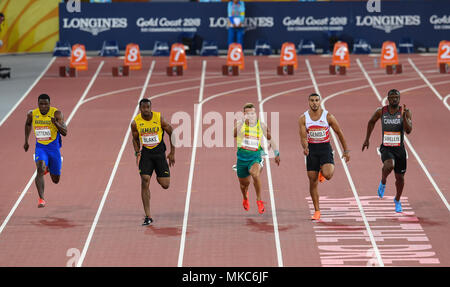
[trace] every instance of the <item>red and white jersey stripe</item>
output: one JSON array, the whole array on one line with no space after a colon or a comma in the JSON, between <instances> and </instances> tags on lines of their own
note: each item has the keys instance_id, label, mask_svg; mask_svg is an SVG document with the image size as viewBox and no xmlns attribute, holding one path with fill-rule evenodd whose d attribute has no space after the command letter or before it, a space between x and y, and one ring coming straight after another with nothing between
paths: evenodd
<instances>
[{"instance_id":1,"label":"red and white jersey stripe","mask_svg":"<svg viewBox=\"0 0 450 287\"><path fill-rule=\"evenodd\" d=\"M330 127L327 118L328 110L323 109L321 117L317 121L313 121L310 116L308 111L304 112L305 117L305 121L307 133L307 137L308 143L325 143L330 142L329 129Z\"/></svg>"}]
</instances>

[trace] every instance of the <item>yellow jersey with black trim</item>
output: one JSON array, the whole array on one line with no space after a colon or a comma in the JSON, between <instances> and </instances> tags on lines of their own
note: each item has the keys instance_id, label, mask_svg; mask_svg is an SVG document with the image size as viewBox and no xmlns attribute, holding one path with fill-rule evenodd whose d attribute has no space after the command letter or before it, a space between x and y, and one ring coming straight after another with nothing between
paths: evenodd
<instances>
[{"instance_id":1,"label":"yellow jersey with black trim","mask_svg":"<svg viewBox=\"0 0 450 287\"><path fill-rule=\"evenodd\" d=\"M51 118L53 118L55 113L58 109L54 107L50 107L49 111L45 115L41 114L39 108L34 109L32 112L32 124L36 139L37 143L48 146L53 143L56 139L60 137L57 127L52 123Z\"/></svg>"},{"instance_id":2,"label":"yellow jersey with black trim","mask_svg":"<svg viewBox=\"0 0 450 287\"><path fill-rule=\"evenodd\" d=\"M139 135L140 142L144 148L157 152L165 151L165 145L163 140L164 132L161 125L161 114L158 112L152 111L152 119L148 120L143 119L141 114L138 114L134 119Z\"/></svg>"},{"instance_id":3,"label":"yellow jersey with black trim","mask_svg":"<svg viewBox=\"0 0 450 287\"><path fill-rule=\"evenodd\" d=\"M237 144L238 150L237 155L239 159L244 160L249 160L254 158L260 156L262 148L261 143L262 137L264 136L259 120L255 126L250 126L245 123L245 121L237 135Z\"/></svg>"}]
</instances>

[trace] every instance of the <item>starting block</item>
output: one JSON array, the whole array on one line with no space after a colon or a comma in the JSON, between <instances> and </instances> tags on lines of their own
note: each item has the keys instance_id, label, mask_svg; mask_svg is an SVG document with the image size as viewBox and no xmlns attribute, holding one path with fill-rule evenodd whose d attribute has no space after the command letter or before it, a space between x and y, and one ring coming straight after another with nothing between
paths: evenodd
<instances>
[{"instance_id":1,"label":"starting block","mask_svg":"<svg viewBox=\"0 0 450 287\"><path fill-rule=\"evenodd\" d=\"M277 74L280 75L292 75L294 74L294 70L298 68L297 54L296 53L295 44L288 42L284 42L281 49L280 60L280 64L277 68Z\"/></svg>"},{"instance_id":2,"label":"starting block","mask_svg":"<svg viewBox=\"0 0 450 287\"><path fill-rule=\"evenodd\" d=\"M113 77L125 76L129 76L130 67L126 65L125 66L113 67L112 69L112 73Z\"/></svg>"},{"instance_id":3,"label":"starting block","mask_svg":"<svg viewBox=\"0 0 450 287\"><path fill-rule=\"evenodd\" d=\"M449 73L450 72L450 68L448 64L446 63L440 63L439 67L440 69L440 73L445 74Z\"/></svg>"},{"instance_id":4,"label":"starting block","mask_svg":"<svg viewBox=\"0 0 450 287\"><path fill-rule=\"evenodd\" d=\"M334 65L330 65L329 68L329 73L333 75L339 74L340 75L346 75L346 66Z\"/></svg>"},{"instance_id":5,"label":"starting block","mask_svg":"<svg viewBox=\"0 0 450 287\"><path fill-rule=\"evenodd\" d=\"M389 41L385 41L382 46L381 59L380 64L381 68L385 68L387 74L398 74L402 73L402 65L400 64L399 63L397 50L396 45L394 42Z\"/></svg>"},{"instance_id":6,"label":"starting block","mask_svg":"<svg viewBox=\"0 0 450 287\"><path fill-rule=\"evenodd\" d=\"M244 69L244 56L243 52L242 47L239 43L231 43L228 48L227 60L226 65L222 65L222 74L226 76L230 75L234 76L238 76L239 74L239 70Z\"/></svg>"},{"instance_id":7,"label":"starting block","mask_svg":"<svg viewBox=\"0 0 450 287\"><path fill-rule=\"evenodd\" d=\"M339 74L340 75L346 75L346 71L350 64L349 52L347 43L339 41L335 43L333 51L332 59L332 63L329 67L329 73L333 75Z\"/></svg>"},{"instance_id":8,"label":"starting block","mask_svg":"<svg viewBox=\"0 0 450 287\"><path fill-rule=\"evenodd\" d=\"M182 76L183 74L183 66L181 65L177 65L179 66L170 66L166 68L167 77L168 76L175 76L173 75Z\"/></svg>"},{"instance_id":9,"label":"starting block","mask_svg":"<svg viewBox=\"0 0 450 287\"><path fill-rule=\"evenodd\" d=\"M440 73L441 73L445 74L450 72L450 41L448 41L444 40L440 42L438 50L438 56L437 61Z\"/></svg>"},{"instance_id":10,"label":"starting block","mask_svg":"<svg viewBox=\"0 0 450 287\"><path fill-rule=\"evenodd\" d=\"M402 73L402 64L398 64L396 65L386 65L386 73L389 74L398 74Z\"/></svg>"},{"instance_id":11,"label":"starting block","mask_svg":"<svg viewBox=\"0 0 450 287\"><path fill-rule=\"evenodd\" d=\"M11 68L7 67L2 68L0 64L0 76L2 79L6 78L10 78L10 74Z\"/></svg>"},{"instance_id":12,"label":"starting block","mask_svg":"<svg viewBox=\"0 0 450 287\"><path fill-rule=\"evenodd\" d=\"M277 75L285 75L285 74L289 75L293 75L294 73L294 65L287 65L281 66L281 65L277 67Z\"/></svg>"},{"instance_id":13,"label":"starting block","mask_svg":"<svg viewBox=\"0 0 450 287\"><path fill-rule=\"evenodd\" d=\"M185 48L184 44L180 43L174 43L171 47L170 55L169 60L169 65L166 69L167 76L172 76L174 75L181 76L183 75L183 71L187 69L187 62Z\"/></svg>"},{"instance_id":14,"label":"starting block","mask_svg":"<svg viewBox=\"0 0 450 287\"><path fill-rule=\"evenodd\" d=\"M64 66L60 66L59 69L59 76L62 77L77 77L77 69L73 67Z\"/></svg>"},{"instance_id":15,"label":"starting block","mask_svg":"<svg viewBox=\"0 0 450 287\"><path fill-rule=\"evenodd\" d=\"M234 76L238 76L239 74L239 66L237 65L223 65L222 68L222 74L225 76L231 75Z\"/></svg>"}]
</instances>

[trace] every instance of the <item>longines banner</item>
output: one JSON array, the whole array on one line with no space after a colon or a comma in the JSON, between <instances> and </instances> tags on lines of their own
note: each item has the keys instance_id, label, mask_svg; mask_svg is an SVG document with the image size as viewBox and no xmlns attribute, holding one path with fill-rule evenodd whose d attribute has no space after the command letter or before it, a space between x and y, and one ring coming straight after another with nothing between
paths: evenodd
<instances>
[{"instance_id":1,"label":"longines banner","mask_svg":"<svg viewBox=\"0 0 450 287\"><path fill-rule=\"evenodd\" d=\"M374 47L380 47L384 41L389 40L397 42L408 37L414 40L416 46L429 47L437 47L439 42L444 39L450 40L450 13L448 0L406 0L395 2L381 2L380 12L368 12L366 1L356 2L294 2L262 3L246 2L246 11L244 45L244 49L252 49L257 39L268 40L273 48L279 49L284 41L297 43L302 39L314 40L317 47L328 49L330 36L335 36L352 44L355 39L365 39ZM187 3L112 3L108 4L82 3L79 12L67 8L67 4L61 3L59 9L60 40L84 44L88 50L100 50L104 40L117 40L121 50L129 43L136 43L144 50L152 50L155 41L164 41L170 44L177 42L182 32L191 32L206 40L216 40L222 50L227 47L227 3Z\"/></svg>"}]
</instances>

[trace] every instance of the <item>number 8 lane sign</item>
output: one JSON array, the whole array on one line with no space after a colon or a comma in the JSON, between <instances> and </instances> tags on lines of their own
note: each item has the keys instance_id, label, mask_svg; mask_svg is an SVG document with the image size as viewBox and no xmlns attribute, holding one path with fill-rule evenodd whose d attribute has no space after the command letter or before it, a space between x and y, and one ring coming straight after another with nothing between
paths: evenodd
<instances>
[{"instance_id":1,"label":"number 8 lane sign","mask_svg":"<svg viewBox=\"0 0 450 287\"><path fill-rule=\"evenodd\" d=\"M142 61L140 53L139 45L132 43L131 43L127 45L125 54L124 65L129 67L132 70L140 70L142 67Z\"/></svg>"}]
</instances>

